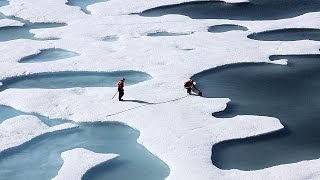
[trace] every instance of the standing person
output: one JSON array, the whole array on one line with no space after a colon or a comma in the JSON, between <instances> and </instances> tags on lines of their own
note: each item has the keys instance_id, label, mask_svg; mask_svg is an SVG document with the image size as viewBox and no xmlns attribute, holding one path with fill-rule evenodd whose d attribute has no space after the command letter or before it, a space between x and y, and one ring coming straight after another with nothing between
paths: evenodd
<instances>
[{"instance_id":1,"label":"standing person","mask_svg":"<svg viewBox=\"0 0 320 180\"><path fill-rule=\"evenodd\" d=\"M124 92L124 86L125 78L123 78L123 79L119 81L117 85L118 87L119 97L119 101L123 101L122 96L123 98Z\"/></svg>"}]
</instances>

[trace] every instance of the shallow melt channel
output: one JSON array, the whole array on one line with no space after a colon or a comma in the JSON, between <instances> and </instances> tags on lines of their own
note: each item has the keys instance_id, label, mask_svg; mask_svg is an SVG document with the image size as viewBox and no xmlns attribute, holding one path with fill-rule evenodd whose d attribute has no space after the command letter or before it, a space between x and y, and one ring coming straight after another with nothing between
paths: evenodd
<instances>
[{"instance_id":1,"label":"shallow melt channel","mask_svg":"<svg viewBox=\"0 0 320 180\"><path fill-rule=\"evenodd\" d=\"M298 162L304 160L308 160L320 158L320 116L319 112L320 106L320 55L281 55L269 57L272 60L285 59L289 60L287 66L281 65L262 63L250 63L227 65L202 72L192 77L197 82L197 86L202 89L206 97L227 97L231 99L225 111L214 113L215 117L223 118L232 117L238 115L257 115L274 117L278 118L285 127L285 129L266 135L238 140L232 140L219 143L213 146L212 151L212 161L214 165L222 169L228 169L255 170L282 164ZM232 126L232 119L223 119L223 121L229 121Z\"/></svg>"},{"instance_id":2,"label":"shallow melt channel","mask_svg":"<svg viewBox=\"0 0 320 180\"><path fill-rule=\"evenodd\" d=\"M25 57L20 60L19 63L34 63L43 62L54 61L69 58L77 56L81 55L80 54L62 49L58 48L51 48L49 49L43 49L37 54L32 55L28 56Z\"/></svg>"},{"instance_id":3,"label":"shallow melt channel","mask_svg":"<svg viewBox=\"0 0 320 180\"><path fill-rule=\"evenodd\" d=\"M10 88L26 89L31 88L56 89L66 88L81 87L114 87L119 80L126 77L125 85L130 85L134 84L151 79L153 77L148 74L143 72L135 71L125 71L103 72L90 72L86 71L82 72L76 71L74 72L70 71L68 72L63 72L41 73L35 74L25 75L14 77L9 78L2 80L3 85L1 87L0 91Z\"/></svg>"},{"instance_id":4,"label":"shallow melt channel","mask_svg":"<svg viewBox=\"0 0 320 180\"><path fill-rule=\"evenodd\" d=\"M320 0L310 0L301 2L301 0L250 0L250 2L229 3L222 1L205 1L187 2L179 4L169 5L162 6L143 11L140 15L145 16L149 16L154 17L166 15L171 14L178 14L188 16L194 19L221 19L244 20L271 20L289 18L294 17L310 12L318 12L320 9Z\"/></svg>"},{"instance_id":5,"label":"shallow melt channel","mask_svg":"<svg viewBox=\"0 0 320 180\"><path fill-rule=\"evenodd\" d=\"M0 124L7 119L21 115L26 114L13 108L8 106L0 105Z\"/></svg>"},{"instance_id":6,"label":"shallow melt channel","mask_svg":"<svg viewBox=\"0 0 320 180\"><path fill-rule=\"evenodd\" d=\"M155 37L166 36L177 36L190 35L190 33L177 33L162 31L160 32L156 32L148 33L147 36Z\"/></svg>"},{"instance_id":7,"label":"shallow melt channel","mask_svg":"<svg viewBox=\"0 0 320 180\"><path fill-rule=\"evenodd\" d=\"M82 179L98 180L103 179L114 179L129 180L133 179L146 180L162 180L169 175L169 169L167 165L149 152L141 145L136 141L139 136L139 132L127 126L116 123L104 123L99 122L95 123L80 123L78 128L43 135L5 153L0 154L0 179L17 180L21 179L44 180L48 180L56 176L63 163L60 153L72 149L81 147L99 153L115 153L121 156L96 167L88 171Z\"/></svg>"},{"instance_id":8,"label":"shallow melt channel","mask_svg":"<svg viewBox=\"0 0 320 180\"><path fill-rule=\"evenodd\" d=\"M6 16L4 14L0 12L0 21L2 19L6 19ZM0 2L1 3L1 0ZM1 5L0 6L1 8Z\"/></svg>"},{"instance_id":9,"label":"shallow melt channel","mask_svg":"<svg viewBox=\"0 0 320 180\"><path fill-rule=\"evenodd\" d=\"M104 37L103 36L102 41L109 42L113 42L119 40L119 36L115 35L109 35Z\"/></svg>"},{"instance_id":10,"label":"shallow melt channel","mask_svg":"<svg viewBox=\"0 0 320 180\"><path fill-rule=\"evenodd\" d=\"M1 27L0 30L0 42L8 41L12 40L21 39L42 40L54 40L57 38L43 39L35 38L33 33L30 32L31 29L53 28L54 28L66 26L66 24L62 23L31 23L27 21L21 20L24 23L26 23L22 26L13 26ZM12 18L10 19L14 19L16 18Z\"/></svg>"},{"instance_id":11,"label":"shallow melt channel","mask_svg":"<svg viewBox=\"0 0 320 180\"><path fill-rule=\"evenodd\" d=\"M224 32L233 31L237 30L246 31L249 29L243 26L232 24L220 24L222 25L217 25L211 26L208 28L208 32L216 33L220 33Z\"/></svg>"},{"instance_id":12,"label":"shallow melt channel","mask_svg":"<svg viewBox=\"0 0 320 180\"><path fill-rule=\"evenodd\" d=\"M37 113L31 112L31 113L20 111L9 106L1 105L0 106L0 124L4 121L10 118L11 118L22 115L31 115L35 116L40 119L43 123L49 126L52 126L69 122L69 121L61 119L50 119L47 117L41 115Z\"/></svg>"}]
</instances>

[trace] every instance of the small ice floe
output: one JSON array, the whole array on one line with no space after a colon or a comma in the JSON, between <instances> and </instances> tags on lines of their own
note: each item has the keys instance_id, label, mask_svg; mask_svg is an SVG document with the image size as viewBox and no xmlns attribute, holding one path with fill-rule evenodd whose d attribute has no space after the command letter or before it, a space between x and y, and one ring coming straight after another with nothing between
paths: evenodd
<instances>
[{"instance_id":1,"label":"small ice floe","mask_svg":"<svg viewBox=\"0 0 320 180\"><path fill-rule=\"evenodd\" d=\"M12 27L16 26L14 27L19 27L20 25L20 27L24 25L24 23L22 23L22 22L10 19L2 19L0 18L1 19L0 22L0 28Z\"/></svg>"},{"instance_id":2,"label":"small ice floe","mask_svg":"<svg viewBox=\"0 0 320 180\"><path fill-rule=\"evenodd\" d=\"M120 155L114 154L105 154L97 153L81 148L77 148L67 151L63 152L61 155L64 161L64 163L60 170L59 169L58 175L52 180L75 179L81 179L84 174L90 169L102 163L115 158L119 156Z\"/></svg>"},{"instance_id":3,"label":"small ice floe","mask_svg":"<svg viewBox=\"0 0 320 180\"><path fill-rule=\"evenodd\" d=\"M288 60L286 59L281 59L277 60L271 61L271 63L281 65L288 65Z\"/></svg>"}]
</instances>

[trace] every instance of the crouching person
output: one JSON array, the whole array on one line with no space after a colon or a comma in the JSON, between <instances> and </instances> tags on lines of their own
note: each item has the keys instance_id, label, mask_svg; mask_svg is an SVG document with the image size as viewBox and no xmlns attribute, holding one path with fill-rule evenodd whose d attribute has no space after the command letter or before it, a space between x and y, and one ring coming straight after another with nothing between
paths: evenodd
<instances>
[{"instance_id":1,"label":"crouching person","mask_svg":"<svg viewBox=\"0 0 320 180\"><path fill-rule=\"evenodd\" d=\"M191 79L190 79L184 83L184 88L187 89L187 94L190 95L191 95L192 88L196 89L198 91L197 95L202 96L202 91L195 86L196 82L195 82Z\"/></svg>"}]
</instances>

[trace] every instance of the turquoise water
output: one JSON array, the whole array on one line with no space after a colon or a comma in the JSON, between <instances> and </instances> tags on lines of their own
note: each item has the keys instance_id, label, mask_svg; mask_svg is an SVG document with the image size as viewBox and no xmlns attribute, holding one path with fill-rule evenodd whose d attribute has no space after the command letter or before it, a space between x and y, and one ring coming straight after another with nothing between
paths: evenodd
<instances>
[{"instance_id":1,"label":"turquoise water","mask_svg":"<svg viewBox=\"0 0 320 180\"><path fill-rule=\"evenodd\" d=\"M263 41L288 41L307 40L311 40L320 41L320 29L304 28L290 28L286 29L280 29L267 31L263 32L255 33L248 35L248 38Z\"/></svg>"},{"instance_id":2,"label":"turquoise water","mask_svg":"<svg viewBox=\"0 0 320 180\"><path fill-rule=\"evenodd\" d=\"M10 88L16 88L23 89L32 88L55 89L67 88L78 87L116 87L117 82L122 78L126 78L125 85L130 85L134 84L151 79L152 78L149 74L137 71L126 71L104 72L62 72L42 73L29 75L25 75L16 77L9 78L2 81L3 85L0 90L4 90Z\"/></svg>"},{"instance_id":3,"label":"turquoise water","mask_svg":"<svg viewBox=\"0 0 320 180\"><path fill-rule=\"evenodd\" d=\"M279 55L270 57L271 60L285 59L289 59L288 66L260 63L256 64L252 63L247 63L228 65L203 72L192 77L197 83L197 87L203 90L204 97L227 97L232 100L228 105L226 110L213 114L216 118L231 117L238 115L257 115L275 117L279 119L285 128L279 132L257 137L222 142L213 146L212 151L212 161L214 165L222 169L228 169L255 170L277 165L302 161L320 158L320 117L319 113L320 105L320 55ZM223 121L231 121L229 118Z\"/></svg>"},{"instance_id":4,"label":"turquoise water","mask_svg":"<svg viewBox=\"0 0 320 180\"><path fill-rule=\"evenodd\" d=\"M87 14L91 14L90 13L87 9L87 6L93 4L101 2L105 2L109 0L67 0L69 1L65 4L72 6L76 6L80 7L83 12Z\"/></svg>"},{"instance_id":5,"label":"turquoise water","mask_svg":"<svg viewBox=\"0 0 320 180\"><path fill-rule=\"evenodd\" d=\"M7 17L2 13L0 11L0 20L3 19L5 19ZM1 0L0 2L1 3ZM1 5L0 6L1 8Z\"/></svg>"},{"instance_id":6,"label":"turquoise water","mask_svg":"<svg viewBox=\"0 0 320 180\"><path fill-rule=\"evenodd\" d=\"M138 144L136 140L140 136L137 131L127 126L115 123L98 123L79 123L80 128L66 130L52 133L40 136L22 145L4 152L0 153L0 179L17 180L26 178L36 180L50 179L56 176L63 163L60 154L65 151L80 147L99 153L113 153L120 154L120 157L96 167L91 170L86 174L84 179L119 179L162 180L169 175L169 169L167 165L147 151L142 145ZM150 79L152 77L145 73L134 71L118 71L116 72L71 72L47 73L14 77L3 81L2 90L9 88L55 88L82 87L98 87L115 86L118 80L126 76L126 85L129 85ZM19 115L35 115L46 124L51 126L67 122L67 120L53 119L48 118L35 113L28 113L16 110L8 106L0 105L0 122Z\"/></svg>"},{"instance_id":7,"label":"turquoise water","mask_svg":"<svg viewBox=\"0 0 320 180\"><path fill-rule=\"evenodd\" d=\"M30 63L45 62L52 61L69 58L72 57L79 56L80 54L62 49L58 48L54 48L50 49L46 49L40 50L41 52L37 54L29 56L23 58L18 62L23 63Z\"/></svg>"},{"instance_id":8,"label":"turquoise water","mask_svg":"<svg viewBox=\"0 0 320 180\"><path fill-rule=\"evenodd\" d=\"M148 33L147 36L155 36L153 37L162 36L179 36L184 35L188 35L190 34L182 33L178 33L164 32L155 32L153 33Z\"/></svg>"},{"instance_id":9,"label":"turquoise water","mask_svg":"<svg viewBox=\"0 0 320 180\"><path fill-rule=\"evenodd\" d=\"M205 1L187 2L179 4L172 5L168 5L157 7L143 11L140 15L145 16L151 16L153 17L166 15L171 14L178 14L188 16L194 19L221 19L244 20L265 20L282 19L295 17L309 12L316 12L320 11L320 0L250 0L250 2L234 3L227 3L223 1Z\"/></svg>"},{"instance_id":10,"label":"turquoise water","mask_svg":"<svg viewBox=\"0 0 320 180\"><path fill-rule=\"evenodd\" d=\"M36 180L50 179L56 176L63 163L60 154L65 151L76 148L85 148L92 151L100 153L115 153L121 156L94 168L85 175L84 179L117 179L162 180L169 175L170 169L165 163L150 153L141 145L137 143L139 132L127 126L116 123L107 123L97 122L95 123L79 123L79 128L66 130L47 134L38 137L22 145L0 153L0 179L17 180L26 178ZM126 76L126 85L129 85L150 79L152 77L145 73L134 71L119 71L106 73L90 72L75 72L47 73L17 77L14 77L3 81L2 90L9 88L57 88L80 87L96 87L115 86L118 80ZM28 113L16 110L8 106L0 105L0 123L7 119L20 115L35 115L47 125L51 126L71 121L56 119L50 119L35 113Z\"/></svg>"},{"instance_id":11,"label":"turquoise water","mask_svg":"<svg viewBox=\"0 0 320 180\"><path fill-rule=\"evenodd\" d=\"M0 0L0 7L4 6L9 4L10 3L6 0Z\"/></svg>"},{"instance_id":12,"label":"turquoise water","mask_svg":"<svg viewBox=\"0 0 320 180\"><path fill-rule=\"evenodd\" d=\"M0 106L0 124L4 121L10 118L12 118L21 115L31 115L35 116L41 120L44 123L49 126L52 126L68 122L70 121L59 119L49 119L49 118L36 113L29 113L17 110L9 106L1 105Z\"/></svg>"},{"instance_id":13,"label":"turquoise water","mask_svg":"<svg viewBox=\"0 0 320 180\"><path fill-rule=\"evenodd\" d=\"M4 120L14 117L25 114L26 113L20 112L22 111L15 110L15 109L8 106L0 105L0 122L1 124Z\"/></svg>"},{"instance_id":14,"label":"turquoise water","mask_svg":"<svg viewBox=\"0 0 320 180\"><path fill-rule=\"evenodd\" d=\"M224 32L238 30L245 31L249 30L247 28L242 26L230 24L224 24L220 25L211 26L208 28L208 32L216 33L220 33Z\"/></svg>"},{"instance_id":15,"label":"turquoise water","mask_svg":"<svg viewBox=\"0 0 320 180\"><path fill-rule=\"evenodd\" d=\"M54 40L57 38L43 39L35 38L33 34L29 31L32 29L52 28L62 27L68 25L64 23L32 23L29 21L18 17L12 16L6 16L0 12L0 19L9 19L19 21L25 24L22 26L14 26L0 27L0 42L8 41L12 40L21 39L43 40ZM8 1L0 0L0 7L8 4Z\"/></svg>"},{"instance_id":16,"label":"turquoise water","mask_svg":"<svg viewBox=\"0 0 320 180\"><path fill-rule=\"evenodd\" d=\"M30 33L29 31L32 29L51 28L55 28L64 26L67 24L61 23L28 23L23 26L19 26L5 27L0 28L0 42L8 41L12 40L21 39L43 40L55 40L53 39L39 39L34 37L34 34Z\"/></svg>"},{"instance_id":17,"label":"turquoise water","mask_svg":"<svg viewBox=\"0 0 320 180\"><path fill-rule=\"evenodd\" d=\"M95 179L99 180L103 179L132 180L132 179L139 180L162 180L169 175L169 169L166 164L151 154L141 145L136 142L139 136L139 132L127 126L115 123L79 123L80 127L76 129L65 130L61 132L57 132L41 136L19 147L0 154L0 179L17 180L31 179L34 180L48 180L56 176L63 163L60 153L72 149L81 147L99 153L113 153L120 154L120 157L94 168L87 173L83 179Z\"/></svg>"}]
</instances>

